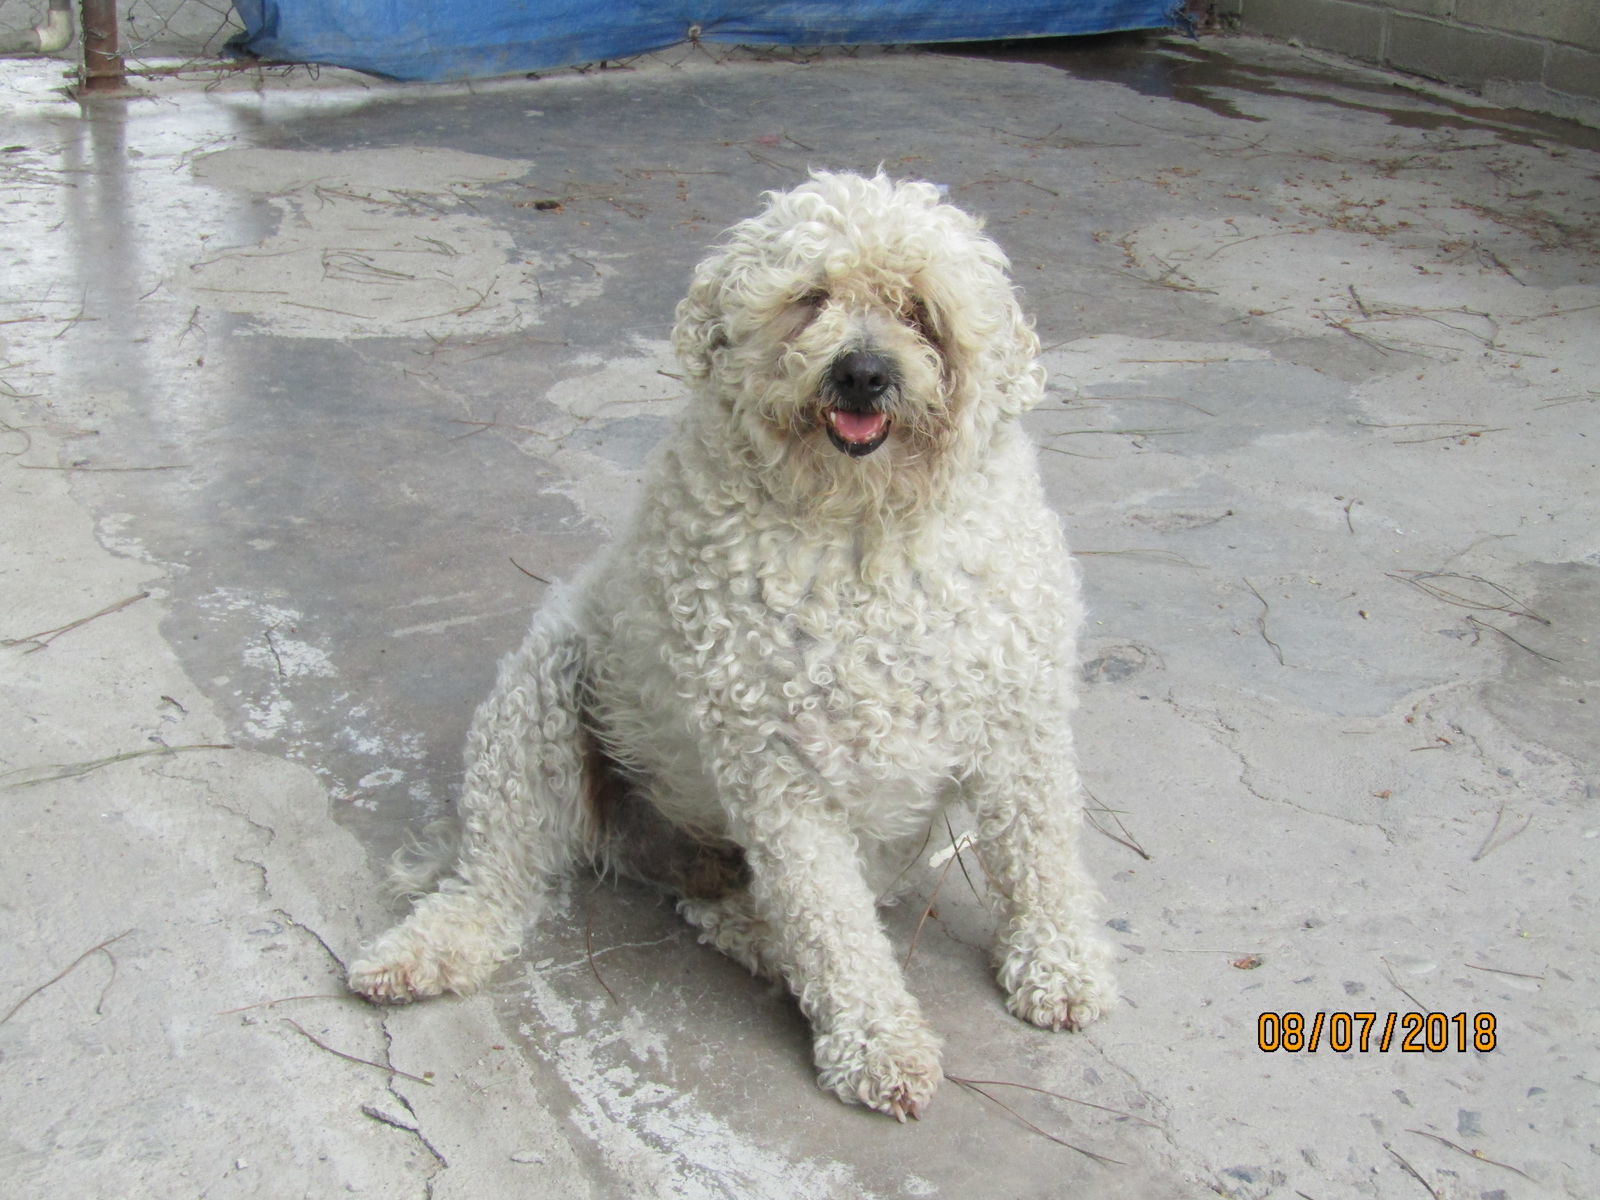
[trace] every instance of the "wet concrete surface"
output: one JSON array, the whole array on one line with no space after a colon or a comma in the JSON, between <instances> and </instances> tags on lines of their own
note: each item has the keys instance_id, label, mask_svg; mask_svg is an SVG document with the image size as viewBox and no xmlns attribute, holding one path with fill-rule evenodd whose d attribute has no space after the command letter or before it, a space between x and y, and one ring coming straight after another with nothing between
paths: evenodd
<instances>
[{"instance_id":1,"label":"wet concrete surface","mask_svg":"<svg viewBox=\"0 0 1600 1200\"><path fill-rule=\"evenodd\" d=\"M1588 131L1436 96L1252 40L1122 40L993 54L665 55L619 70L453 88L397 88L331 72L206 87L173 83L80 111L40 69L0 63L7 294L0 297L6 723L19 733L0 753L10 838L2 901L19 935L0 948L14 1010L0 1028L9 1127L0 1154L24 1194L876 1196L1415 1196L1584 1195L1595 1170L1595 782L1596 437L1600 437L1600 156ZM1090 591L1080 742L1104 837L1090 838L1128 1003L1083 1036L1047 1036L1006 1016L985 961L992 919L980 885L934 872L885 922L903 947L938 890L908 971L960 1077L985 1081L1018 1115L953 1082L914 1127L843 1108L813 1087L804 1025L789 999L706 950L646 891L581 881L487 996L384 1013L338 996L341 958L390 916L380 864L415 826L448 809L468 715L542 594L610 536L680 395L666 337L690 268L719 230L812 166L872 168L939 181L1007 247L1047 349L1050 400L1028 419ZM1413 1010L1495 1015L1493 1051L1262 1053L1258 1014ZM146 596L48 642L24 639L143 592ZM29 989L124 930L37 996Z\"/></svg>"}]
</instances>

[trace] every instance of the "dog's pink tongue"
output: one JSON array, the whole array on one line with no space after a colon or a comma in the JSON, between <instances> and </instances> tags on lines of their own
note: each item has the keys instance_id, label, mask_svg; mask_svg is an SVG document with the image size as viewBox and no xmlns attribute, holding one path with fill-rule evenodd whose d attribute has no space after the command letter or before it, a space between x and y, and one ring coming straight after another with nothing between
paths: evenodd
<instances>
[{"instance_id":1,"label":"dog's pink tongue","mask_svg":"<svg viewBox=\"0 0 1600 1200\"><path fill-rule=\"evenodd\" d=\"M887 415L880 413L853 413L834 409L829 415L832 425L841 437L848 441L858 443L870 441L882 433L887 423Z\"/></svg>"}]
</instances>

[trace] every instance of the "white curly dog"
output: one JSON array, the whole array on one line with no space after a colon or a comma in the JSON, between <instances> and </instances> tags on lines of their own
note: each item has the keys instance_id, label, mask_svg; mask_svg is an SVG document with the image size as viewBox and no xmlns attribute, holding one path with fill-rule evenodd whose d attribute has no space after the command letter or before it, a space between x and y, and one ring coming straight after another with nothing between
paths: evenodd
<instances>
[{"instance_id":1,"label":"white curly dog","mask_svg":"<svg viewBox=\"0 0 1600 1200\"><path fill-rule=\"evenodd\" d=\"M1081 806L1071 733L1079 591L1057 520L1044 501L1034 453L1016 418L1043 394L1037 339L1018 306L1002 251L929 184L820 172L737 226L698 268L676 315L674 344L695 393L655 461L635 523L577 583L544 605L471 725L454 870L351 966L350 987L374 1001L392 1003L477 988L512 955L560 875L582 862L669 886L701 937L756 972L785 980L812 1024L821 1087L901 1119L918 1116L941 1078L939 1042L907 988L876 912L951 801L970 804L981 861L1002 902L998 979L1013 1013L1046 1029L1076 1029L1110 1009L1117 995L1075 845Z\"/></svg>"}]
</instances>

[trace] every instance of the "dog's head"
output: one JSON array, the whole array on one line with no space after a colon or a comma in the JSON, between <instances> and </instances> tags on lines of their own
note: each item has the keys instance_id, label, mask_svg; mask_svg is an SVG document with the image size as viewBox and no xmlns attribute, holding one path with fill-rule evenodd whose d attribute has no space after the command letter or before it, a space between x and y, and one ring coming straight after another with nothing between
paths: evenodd
<instances>
[{"instance_id":1,"label":"dog's head","mask_svg":"<svg viewBox=\"0 0 1600 1200\"><path fill-rule=\"evenodd\" d=\"M763 212L731 229L723 244L697 267L688 296L678 305L674 344L685 369L722 413L726 434L778 474L801 498L897 494L925 497L965 454L981 453L997 424L1038 402L1043 384L1036 338L1018 306L1004 255L971 216L944 202L932 184L819 172L790 192L769 194Z\"/></svg>"}]
</instances>

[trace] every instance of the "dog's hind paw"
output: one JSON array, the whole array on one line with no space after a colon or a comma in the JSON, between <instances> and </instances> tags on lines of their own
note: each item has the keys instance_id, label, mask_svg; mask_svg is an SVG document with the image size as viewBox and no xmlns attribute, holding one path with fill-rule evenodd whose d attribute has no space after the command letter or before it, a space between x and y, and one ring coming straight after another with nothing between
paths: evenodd
<instances>
[{"instance_id":1,"label":"dog's hind paw","mask_svg":"<svg viewBox=\"0 0 1600 1200\"><path fill-rule=\"evenodd\" d=\"M817 1039L818 1084L849 1103L858 1103L904 1122L907 1118L918 1119L933 1096L942 1077L938 1039L919 1019L861 1036L841 1030Z\"/></svg>"}]
</instances>

